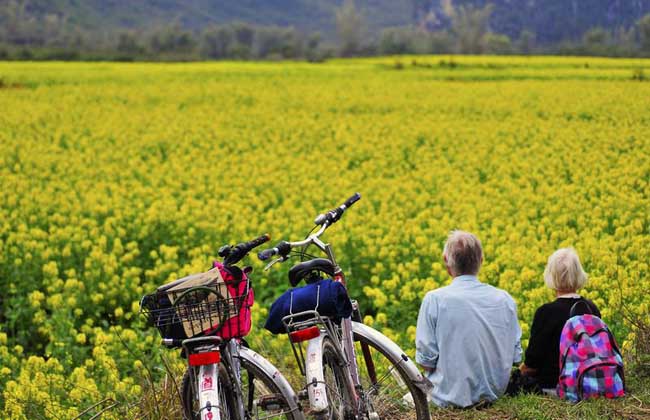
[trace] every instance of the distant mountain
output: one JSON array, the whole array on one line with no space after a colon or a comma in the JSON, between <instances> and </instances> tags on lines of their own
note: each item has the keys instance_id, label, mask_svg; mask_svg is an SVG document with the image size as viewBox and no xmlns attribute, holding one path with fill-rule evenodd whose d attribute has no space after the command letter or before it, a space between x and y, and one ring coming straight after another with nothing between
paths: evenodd
<instances>
[{"instance_id":1,"label":"distant mountain","mask_svg":"<svg viewBox=\"0 0 650 420\"><path fill-rule=\"evenodd\" d=\"M414 16L418 25L434 29L448 26L450 22L448 7L469 6L482 7L489 3L495 6L489 23L492 31L508 35L512 38L518 37L522 30L528 30L535 33L537 40L543 43L556 42L569 39L575 40L581 37L584 32L593 27L600 27L611 30L630 27L640 18L650 12L650 0L414 0Z\"/></svg>"},{"instance_id":2,"label":"distant mountain","mask_svg":"<svg viewBox=\"0 0 650 420\"><path fill-rule=\"evenodd\" d=\"M88 30L143 29L164 24L177 24L186 28L198 30L208 25L236 21L267 25L292 26L304 32L318 32L330 39L335 37L335 12L344 0L0 0L0 27L19 21L57 22L62 25ZM628 27L645 14L650 13L650 0L356 0L357 8L364 14L369 33L376 34L386 27L409 25L417 25L431 29L450 27L449 8L470 5L481 7L489 3L494 5L490 26L491 30L517 38L524 28L533 32L540 43L556 42L565 39L578 39L587 29L598 26L613 30L622 27Z\"/></svg>"},{"instance_id":3,"label":"distant mountain","mask_svg":"<svg viewBox=\"0 0 650 420\"><path fill-rule=\"evenodd\" d=\"M292 26L305 32L320 32L326 36L333 36L335 32L335 13L343 0L0 0L0 9L7 8L12 3L24 4L24 17L42 17L47 15L54 16L70 25L78 26L84 29L144 28L162 24L178 24L189 29L200 29L208 25L237 21L263 25ZM413 20L413 0L357 0L356 5L363 14L370 33L377 32L386 27L411 24Z\"/></svg>"}]
</instances>

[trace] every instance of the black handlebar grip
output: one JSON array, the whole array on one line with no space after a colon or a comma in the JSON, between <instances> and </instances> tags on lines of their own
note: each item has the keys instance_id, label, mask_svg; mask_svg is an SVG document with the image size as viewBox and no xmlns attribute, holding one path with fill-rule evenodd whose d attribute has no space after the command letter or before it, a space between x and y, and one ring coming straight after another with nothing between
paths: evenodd
<instances>
[{"instance_id":1,"label":"black handlebar grip","mask_svg":"<svg viewBox=\"0 0 650 420\"><path fill-rule=\"evenodd\" d=\"M285 256L289 254L291 250L291 244L285 241L280 241L276 246L279 255Z\"/></svg>"},{"instance_id":2,"label":"black handlebar grip","mask_svg":"<svg viewBox=\"0 0 650 420\"><path fill-rule=\"evenodd\" d=\"M361 195L357 192L355 194L350 197L345 201L344 205L346 209L350 207L355 203L361 199Z\"/></svg>"},{"instance_id":3,"label":"black handlebar grip","mask_svg":"<svg viewBox=\"0 0 650 420\"><path fill-rule=\"evenodd\" d=\"M250 251L251 250L267 242L271 239L269 233L262 235L259 237L250 241L246 244L246 249L247 247Z\"/></svg>"},{"instance_id":4,"label":"black handlebar grip","mask_svg":"<svg viewBox=\"0 0 650 420\"><path fill-rule=\"evenodd\" d=\"M262 251L258 254L258 258L263 261L264 261L271 257L275 255L285 256L289 254L291 250L291 244L285 241L281 241L273 248L267 249Z\"/></svg>"},{"instance_id":5,"label":"black handlebar grip","mask_svg":"<svg viewBox=\"0 0 650 420\"><path fill-rule=\"evenodd\" d=\"M248 254L251 250L260 245L270 240L270 236L266 234L250 241L241 243L235 246L236 247L229 248L227 253L225 253L224 264L228 266L231 266L237 263ZM221 253L218 255L222 256Z\"/></svg>"},{"instance_id":6,"label":"black handlebar grip","mask_svg":"<svg viewBox=\"0 0 650 420\"><path fill-rule=\"evenodd\" d=\"M266 249L258 253L258 257L260 261L265 261L272 257L272 256L277 255L278 251L277 248L269 248L271 249Z\"/></svg>"}]
</instances>

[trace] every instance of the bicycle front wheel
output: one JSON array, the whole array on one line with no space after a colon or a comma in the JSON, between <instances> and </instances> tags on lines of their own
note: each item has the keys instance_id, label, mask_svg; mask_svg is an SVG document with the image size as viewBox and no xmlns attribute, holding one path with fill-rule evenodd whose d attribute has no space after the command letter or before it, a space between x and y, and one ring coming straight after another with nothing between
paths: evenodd
<instances>
[{"instance_id":1,"label":"bicycle front wheel","mask_svg":"<svg viewBox=\"0 0 650 420\"><path fill-rule=\"evenodd\" d=\"M365 334L365 329L370 330L366 325L364 329L358 327L353 329L355 351L363 394L369 412L368 417L376 419L398 419L429 420L429 409L426 395L414 381L406 363L411 363L401 354L397 354L392 348L381 341L383 339L389 341L392 346L398 347L384 336L373 330L373 334Z\"/></svg>"},{"instance_id":2,"label":"bicycle front wheel","mask_svg":"<svg viewBox=\"0 0 650 420\"><path fill-rule=\"evenodd\" d=\"M296 397L288 383L284 384L278 379L281 375L276 371L276 378L264 370L262 363L270 363L252 351L247 349L247 357L241 357L241 369L242 395L246 409L247 418L256 420L269 419L304 420L303 413L297 404ZM253 361L257 358L257 364Z\"/></svg>"}]
</instances>

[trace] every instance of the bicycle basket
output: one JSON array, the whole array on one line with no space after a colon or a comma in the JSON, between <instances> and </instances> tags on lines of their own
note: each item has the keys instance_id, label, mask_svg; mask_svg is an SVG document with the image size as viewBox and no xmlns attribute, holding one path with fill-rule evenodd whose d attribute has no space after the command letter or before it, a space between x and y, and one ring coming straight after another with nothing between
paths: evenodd
<instances>
[{"instance_id":1,"label":"bicycle basket","mask_svg":"<svg viewBox=\"0 0 650 420\"><path fill-rule=\"evenodd\" d=\"M174 282L170 285L162 286L154 293L144 296L141 302L141 311L147 318L149 324L156 327L163 338L183 339L203 335L218 334L225 338L230 338L248 333L239 328L240 322L232 322L238 320L240 314L245 315L250 319L250 308L252 297L252 293L247 277L235 282L231 275L225 280L222 274L223 267L216 267L209 271L189 276Z\"/></svg>"}]
</instances>

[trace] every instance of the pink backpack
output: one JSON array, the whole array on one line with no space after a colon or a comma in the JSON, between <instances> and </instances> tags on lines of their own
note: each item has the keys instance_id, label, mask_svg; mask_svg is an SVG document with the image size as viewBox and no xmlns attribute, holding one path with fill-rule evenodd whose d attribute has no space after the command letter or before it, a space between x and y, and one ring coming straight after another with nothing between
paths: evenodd
<instances>
[{"instance_id":1,"label":"pink backpack","mask_svg":"<svg viewBox=\"0 0 650 420\"><path fill-rule=\"evenodd\" d=\"M251 331L251 308L254 303L254 292L247 275L250 270L245 269L241 271L241 281L238 281L235 275L239 276L239 273L233 273L228 269L239 270L238 266L227 269L220 261L215 261L212 267L218 267L223 278L229 290L231 296L235 299L239 312L237 315L226 320L220 329L218 335L225 339L245 337Z\"/></svg>"},{"instance_id":2,"label":"pink backpack","mask_svg":"<svg viewBox=\"0 0 650 420\"><path fill-rule=\"evenodd\" d=\"M557 391L560 398L575 402L594 397L617 398L625 395L624 372L623 360L615 340L607 325L599 318L592 314L573 316L566 322L561 333L560 344L560 373ZM583 302L579 302L570 310L572 315L577 304Z\"/></svg>"}]
</instances>

